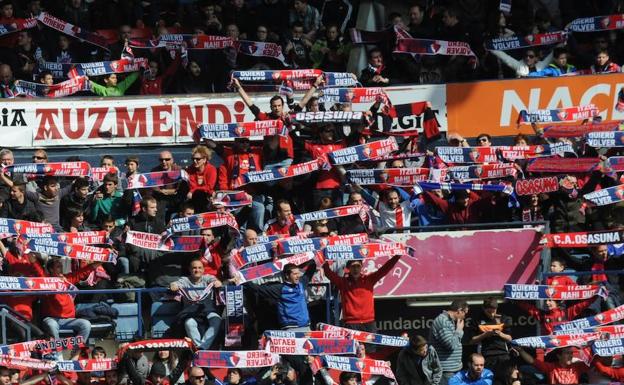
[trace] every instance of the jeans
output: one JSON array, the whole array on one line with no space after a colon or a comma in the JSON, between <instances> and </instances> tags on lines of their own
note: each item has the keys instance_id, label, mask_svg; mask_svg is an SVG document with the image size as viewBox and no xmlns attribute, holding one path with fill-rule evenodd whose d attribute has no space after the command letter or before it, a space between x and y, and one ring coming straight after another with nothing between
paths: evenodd
<instances>
[{"instance_id":1,"label":"jeans","mask_svg":"<svg viewBox=\"0 0 624 385\"><path fill-rule=\"evenodd\" d=\"M126 257L120 257L117 259L118 265L117 264L118 273L121 275L128 275L130 272L130 262L128 258Z\"/></svg>"},{"instance_id":2,"label":"jeans","mask_svg":"<svg viewBox=\"0 0 624 385\"><path fill-rule=\"evenodd\" d=\"M193 318L186 319L184 323L185 330L187 335L200 350L206 350L210 348L220 329L221 323L221 317L216 313L212 312L208 314L206 319L208 326L203 336L200 335L197 321Z\"/></svg>"},{"instance_id":3,"label":"jeans","mask_svg":"<svg viewBox=\"0 0 624 385\"><path fill-rule=\"evenodd\" d=\"M91 323L87 320L83 319L69 318L60 318L46 317L43 321L44 325L44 329L55 339L59 339L59 329L73 329L75 336L82 336L86 344L89 337L91 329Z\"/></svg>"}]
</instances>

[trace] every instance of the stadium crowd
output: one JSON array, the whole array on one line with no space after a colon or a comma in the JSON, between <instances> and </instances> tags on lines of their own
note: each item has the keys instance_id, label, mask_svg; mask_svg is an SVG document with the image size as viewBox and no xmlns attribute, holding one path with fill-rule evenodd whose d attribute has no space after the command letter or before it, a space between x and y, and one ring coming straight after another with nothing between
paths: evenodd
<instances>
[{"instance_id":1,"label":"stadium crowd","mask_svg":"<svg viewBox=\"0 0 624 385\"><path fill-rule=\"evenodd\" d=\"M380 384L395 381L399 384L574 384L624 378L624 369L602 356L583 360L582 351L568 346L541 355L511 342L516 338L508 316L498 313L499 300L492 297L471 308L465 300L455 300L433 321L428 335L403 335L404 346L386 346L357 338L357 351L350 352L365 364L367 359L392 361L393 376L343 370L336 379L311 355L282 355L280 361L260 370L231 368L219 378L197 358L193 362L190 350L232 352L231 334L222 293L232 287L242 287L245 314L236 348L241 351L263 348L270 330L312 334L324 319L323 288L313 284L331 284L340 293L341 327L376 336L374 286L403 258L412 258L412 252L398 251L374 271L365 270L361 259L329 261L316 254L303 263L282 263L276 276L245 277L242 267L268 266L288 254L269 243L292 237L329 240L362 239L378 240L384 232L422 226L517 222L548 222L552 234L619 229L624 222L622 207L590 205L584 195L619 185L619 176L605 163L618 149L597 149L576 138L554 138L535 125L535 135L517 135L513 145L571 149L556 159L571 159L568 154L599 160L602 167L561 173L555 189L524 195L510 194L507 188L489 190L470 183L459 188L444 185L424 187L433 174L441 181L480 180L483 168L467 178L453 176L454 165L436 148L486 148L493 146L491 134L483 133L470 141L454 133L443 139L430 109L422 110L430 131L421 136L390 137L397 148L378 158L358 157L356 162L331 162L327 154L390 139L375 123L394 116L381 95L360 122L292 123L290 112L351 111L351 103L325 103L314 94L328 79L317 75L302 98L273 96L269 111L261 111L242 82L229 76L231 71L281 68L277 60L237 54L236 49L189 51L186 59L165 50L133 48L135 57L149 58L148 71L131 73L119 82L115 73L90 81L92 93L103 95L222 92L230 85L258 121L278 121L294 129L253 142L242 136L226 142L204 138L188 152L193 164L183 169L168 149L159 152L157 167L147 170L140 167L149 161L132 155L122 160L104 154L98 167L106 170L99 178L54 176L48 165L53 161L76 164L81 159L49 159L45 149L34 149L31 163L43 165L31 172L10 172L15 162L11 149L0 150L0 218L44 224L59 234L104 231L106 242L93 242L115 251L116 263L88 258L57 258L54 252L39 252L22 236L2 234L2 277L46 277L80 289L80 295L0 296L0 300L30 326L33 339L60 339L67 328L88 342L93 323L116 317L106 295L87 293L91 289L159 287L168 292L151 295L150 302L177 296L183 307L164 337L189 340L184 348L159 349L121 348L114 369L86 371L40 370L34 365L27 370L0 366L0 384L254 384ZM299 0L284 5L280 0L213 2L191 1L3 1L0 6L0 25L46 12L87 30L118 29L118 40L106 50L36 27L0 37L0 82L3 97L15 96L15 79L53 84L53 73L36 70L41 62L76 63L119 59L134 30L148 28L155 38L173 31L278 43L291 67L344 73L352 41L344 34L355 18L348 2ZM415 37L468 42L477 55L476 62L464 56L423 56L416 60L383 42L369 51L369 64L357 78L364 87L572 74L586 68L590 73L619 72L622 56L619 31L568 37L566 45L530 48L516 58L506 52L484 49L486 39L515 33L523 35L558 31L577 17L617 14L622 4L615 1L540 2L515 0L511 12L501 12L497 1L439 1L411 5L408 15L390 14L388 23ZM623 249L603 243L577 249L551 249L550 274L541 284L552 286L587 284L609 289L607 294L571 301L549 299L537 305L523 299L513 302L539 322L541 335L549 335L566 322L621 307L619 275L604 272L621 269ZM504 155L481 165L498 164L505 173L491 179L490 186L514 186L518 181L547 175L531 169L526 158L505 159ZM170 235L201 239L200 251L142 247L130 234L154 234L166 241ZM321 165L313 171L255 182L249 177L263 170L283 170L307 162ZM104 348L74 346L64 353L73 360L106 359ZM427 178L394 184L392 170L417 170ZM268 242L269 263L238 260ZM386 175L372 175L373 183L355 183L352 171L382 170ZM8 323L9 342L25 342L24 328ZM149 183L160 172L178 176L163 183ZM63 357L54 350L35 358L56 361ZM115 302L135 302L135 297L115 296ZM595 273L578 277L566 273L575 270ZM85 311L76 311L79 303L92 303ZM471 326L464 323L469 310L473 314ZM0 363L11 363L1 349ZM130 180L144 183L134 188Z\"/></svg>"},{"instance_id":2,"label":"stadium crowd","mask_svg":"<svg viewBox=\"0 0 624 385\"><path fill-rule=\"evenodd\" d=\"M71 34L58 33L40 24L4 37L0 46L0 79L3 98L16 94L12 83L17 79L48 84L65 80L65 75L50 70L52 64L84 63L119 59L127 41L153 39L172 34L188 33L221 36L234 40L277 44L271 57L250 55L232 46L221 49L190 49L183 59L169 54L168 50L134 47L134 55L149 60L142 74L132 72L123 82L114 75L93 77L90 89L82 94L115 95L154 95L180 93L227 92L230 71L278 68L288 65L292 68L316 68L328 72L345 72L351 48L362 42L349 35L349 29L354 26L357 5L346 1L303 1L285 2L281 0L251 1L90 1L36 0L15 2L5 0L0 3L0 24L15 25L21 21L48 13L75 26L78 32ZM357 75L364 86L383 86L401 84L430 84L481 79L497 79L531 76L557 76L588 72L593 73L620 72L619 64L624 59L621 47L621 30L581 34L570 33L558 43L559 49L553 51L554 44L507 51L496 50L486 44L489 39L550 33L563 30L572 20L582 17L618 14L622 6L619 1L584 2L580 1L561 3L523 0L515 4L510 12L501 12L498 1L431 1L413 4L404 14L393 12L388 15L386 28L396 28L401 35L415 38L468 43L475 57L430 55L414 58L408 52L396 53L394 33L381 35L370 41L369 65ZM80 29L100 32L109 45L85 44L78 34Z\"/></svg>"}]
</instances>

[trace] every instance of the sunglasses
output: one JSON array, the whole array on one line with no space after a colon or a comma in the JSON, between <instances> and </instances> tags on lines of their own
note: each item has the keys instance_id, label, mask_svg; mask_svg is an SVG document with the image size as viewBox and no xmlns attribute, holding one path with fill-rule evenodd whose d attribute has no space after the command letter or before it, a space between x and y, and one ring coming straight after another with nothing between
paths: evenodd
<instances>
[{"instance_id":1,"label":"sunglasses","mask_svg":"<svg viewBox=\"0 0 624 385\"><path fill-rule=\"evenodd\" d=\"M171 161L171 158L159 158L159 161Z\"/></svg>"},{"instance_id":2,"label":"sunglasses","mask_svg":"<svg viewBox=\"0 0 624 385\"><path fill-rule=\"evenodd\" d=\"M202 157L193 157L192 160L195 161L199 161L205 158Z\"/></svg>"},{"instance_id":3,"label":"sunglasses","mask_svg":"<svg viewBox=\"0 0 624 385\"><path fill-rule=\"evenodd\" d=\"M481 142L486 142L489 140L486 138L479 138L478 141Z\"/></svg>"},{"instance_id":4,"label":"sunglasses","mask_svg":"<svg viewBox=\"0 0 624 385\"><path fill-rule=\"evenodd\" d=\"M32 159L35 160L43 160L47 159L46 157L36 156L32 156Z\"/></svg>"}]
</instances>

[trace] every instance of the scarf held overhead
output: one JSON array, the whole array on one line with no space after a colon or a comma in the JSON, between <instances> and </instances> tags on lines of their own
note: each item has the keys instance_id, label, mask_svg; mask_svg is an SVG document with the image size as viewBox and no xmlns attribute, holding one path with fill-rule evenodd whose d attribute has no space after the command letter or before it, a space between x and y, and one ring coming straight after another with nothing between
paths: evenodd
<instances>
[{"instance_id":1,"label":"scarf held overhead","mask_svg":"<svg viewBox=\"0 0 624 385\"><path fill-rule=\"evenodd\" d=\"M558 300L577 300L588 299L597 296L606 297L606 289L598 285L563 285L559 286L537 285L515 284L504 284L504 294L505 298L517 300L543 300L547 299Z\"/></svg>"}]
</instances>

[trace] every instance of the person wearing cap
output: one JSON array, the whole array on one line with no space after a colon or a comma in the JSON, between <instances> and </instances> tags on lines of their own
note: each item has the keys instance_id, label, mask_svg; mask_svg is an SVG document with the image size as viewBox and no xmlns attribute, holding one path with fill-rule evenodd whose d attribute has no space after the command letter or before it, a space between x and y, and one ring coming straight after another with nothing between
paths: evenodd
<instances>
[{"instance_id":1,"label":"person wearing cap","mask_svg":"<svg viewBox=\"0 0 624 385\"><path fill-rule=\"evenodd\" d=\"M442 372L440 361L436 351L434 347L428 344L425 338L416 334L411 334L409 340L409 344L401 350L398 356L396 364L396 378L399 385L437 385L441 382Z\"/></svg>"},{"instance_id":2,"label":"person wearing cap","mask_svg":"<svg viewBox=\"0 0 624 385\"><path fill-rule=\"evenodd\" d=\"M485 359L485 367L495 372L509 364L511 358L509 353L512 337L509 330L512 324L511 319L501 314L497 313L498 305L498 300L494 297L489 297L484 300L480 312L473 318L472 329L473 335L470 340L470 344L478 345L481 353Z\"/></svg>"},{"instance_id":3,"label":"person wearing cap","mask_svg":"<svg viewBox=\"0 0 624 385\"><path fill-rule=\"evenodd\" d=\"M125 353L119 365L125 369L133 385L166 385L175 384L184 372L191 361L192 357L192 353L189 349L182 352L182 353L177 365L168 376L165 365L161 362L155 362L152 366L149 372L148 378L146 379L139 373L131 357L128 352Z\"/></svg>"},{"instance_id":4,"label":"person wearing cap","mask_svg":"<svg viewBox=\"0 0 624 385\"><path fill-rule=\"evenodd\" d=\"M400 255L396 255L385 263L375 272L368 274L362 274L362 262L359 260L352 260L347 262L348 275L341 278L338 274L331 270L327 261L323 265L323 269L326 276L339 290L342 299L341 304L343 317L342 321L345 327L355 330L361 330L376 333L374 305L374 287L376 283L389 273L399 260Z\"/></svg>"}]
</instances>

